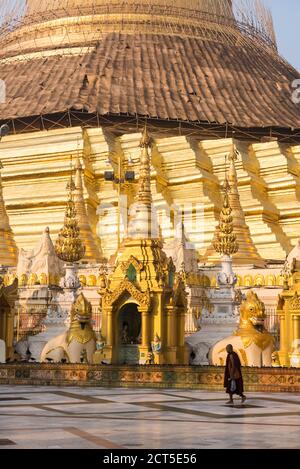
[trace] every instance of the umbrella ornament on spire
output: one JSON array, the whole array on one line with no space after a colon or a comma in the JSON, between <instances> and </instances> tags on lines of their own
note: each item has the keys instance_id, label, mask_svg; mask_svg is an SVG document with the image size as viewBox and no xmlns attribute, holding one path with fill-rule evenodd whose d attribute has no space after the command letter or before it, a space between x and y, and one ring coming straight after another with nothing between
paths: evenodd
<instances>
[{"instance_id":1,"label":"umbrella ornament on spire","mask_svg":"<svg viewBox=\"0 0 300 469\"><path fill-rule=\"evenodd\" d=\"M136 200L144 203L151 208L152 201L151 188L151 170L150 166L151 162L151 158L149 152L150 147L151 149L151 137L150 137L147 129L147 125L145 125L140 143L141 153L140 168L140 172L139 185Z\"/></svg>"},{"instance_id":2,"label":"umbrella ornament on spire","mask_svg":"<svg viewBox=\"0 0 300 469\"><path fill-rule=\"evenodd\" d=\"M65 262L69 263L73 263L77 262L83 258L85 254L85 248L80 237L80 230L78 225L77 216L73 194L76 188L71 174L70 182L67 185L68 195L68 199L65 213L64 224L59 233L56 243L55 249L58 257Z\"/></svg>"}]
</instances>

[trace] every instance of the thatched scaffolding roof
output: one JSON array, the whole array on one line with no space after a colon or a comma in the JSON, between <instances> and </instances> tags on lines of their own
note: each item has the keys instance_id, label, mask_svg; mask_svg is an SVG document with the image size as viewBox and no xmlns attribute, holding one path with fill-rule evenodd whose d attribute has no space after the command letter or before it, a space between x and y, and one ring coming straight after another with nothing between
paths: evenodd
<instances>
[{"instance_id":1,"label":"thatched scaffolding roof","mask_svg":"<svg viewBox=\"0 0 300 469\"><path fill-rule=\"evenodd\" d=\"M292 102L292 82L300 77L299 73L278 55L271 18L267 10L258 2L254 2L255 9L246 8L246 0L232 4L231 0L174 0L136 1L73 0L65 1L27 0L22 11L13 9L13 1L9 0L11 10L2 8L3 27L0 36L0 76L6 85L6 102L0 105L1 120L18 119L63 113L72 110L104 116L128 116L191 123L195 122L214 123L242 128L269 128L300 129L300 106ZM36 10L37 3L41 6Z\"/></svg>"}]
</instances>

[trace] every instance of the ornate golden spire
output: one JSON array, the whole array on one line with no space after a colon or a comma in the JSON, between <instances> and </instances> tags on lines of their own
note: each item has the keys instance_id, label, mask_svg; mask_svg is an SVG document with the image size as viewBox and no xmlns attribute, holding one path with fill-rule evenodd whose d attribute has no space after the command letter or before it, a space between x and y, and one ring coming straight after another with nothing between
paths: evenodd
<instances>
[{"instance_id":1,"label":"ornate golden spire","mask_svg":"<svg viewBox=\"0 0 300 469\"><path fill-rule=\"evenodd\" d=\"M69 195L65 214L64 225L60 231L57 239L55 249L58 257L65 262L69 263L73 263L77 262L84 257L85 253L85 249L80 238L80 231L77 220L76 216L77 216L75 205L73 198L73 193L75 189L75 186L72 175L71 176L70 181L67 186L67 190L69 191Z\"/></svg>"},{"instance_id":2,"label":"ornate golden spire","mask_svg":"<svg viewBox=\"0 0 300 469\"><path fill-rule=\"evenodd\" d=\"M263 266L264 262L257 250L253 242L248 225L247 225L244 213L241 205L238 187L238 181L235 163L239 159L240 155L238 151L233 147L228 157L229 162L228 181L230 188L228 195L229 203L232 209L233 225L239 246L239 252L236 260L239 262L250 263Z\"/></svg>"},{"instance_id":3,"label":"ornate golden spire","mask_svg":"<svg viewBox=\"0 0 300 469\"><path fill-rule=\"evenodd\" d=\"M149 151L151 144L151 139L148 133L146 124L145 125L140 143L141 150L140 167L138 190L135 198L135 202L133 206L132 215L130 218L129 235L130 238L141 239L159 239L158 230L158 226L152 203L151 184L151 163L150 165L151 157Z\"/></svg>"},{"instance_id":4,"label":"ornate golden spire","mask_svg":"<svg viewBox=\"0 0 300 469\"><path fill-rule=\"evenodd\" d=\"M226 157L226 161L229 160L229 169L226 178L228 204L231 210L231 213L233 229L238 245L238 253L233 254L233 263L237 265L242 265L253 264L257 266L264 267L265 263L259 254L252 240L249 228L246 222L245 216L241 205L238 187L238 179L235 164L239 157L239 153L233 145L231 152ZM218 227L217 229L213 241L210 247L208 248L204 257L205 261L214 263L218 262L215 246L217 242Z\"/></svg>"},{"instance_id":5,"label":"ornate golden spire","mask_svg":"<svg viewBox=\"0 0 300 469\"><path fill-rule=\"evenodd\" d=\"M89 262L99 262L102 258L101 254L100 249L96 241L93 233L91 227L87 213L84 197L83 176L83 170L79 155L76 159L75 168L76 172L75 177L75 184L74 197L75 208L77 216L78 224L80 230L81 236L86 248L85 257Z\"/></svg>"},{"instance_id":6,"label":"ornate golden spire","mask_svg":"<svg viewBox=\"0 0 300 469\"><path fill-rule=\"evenodd\" d=\"M1 170L3 167L1 160L0 162L0 265L11 266L16 266L18 257L18 251L11 228L9 223L9 219L7 214L3 197L2 181L1 174Z\"/></svg>"},{"instance_id":7,"label":"ornate golden spire","mask_svg":"<svg viewBox=\"0 0 300 469\"><path fill-rule=\"evenodd\" d=\"M141 202L151 208L152 201L151 186L151 174L150 157L149 150L151 146L151 140L146 125L145 125L140 143L140 147L142 150L141 154L140 167L139 183L138 190L136 198L136 202Z\"/></svg>"},{"instance_id":8,"label":"ornate golden spire","mask_svg":"<svg viewBox=\"0 0 300 469\"><path fill-rule=\"evenodd\" d=\"M230 205L228 195L230 191L230 186L226 175L225 182L223 188L224 194L223 207L221 211L219 224L217 228L216 239L213 244L214 248L220 255L225 256L223 255L231 256L238 252L239 246L237 242L237 238L234 232L232 212L232 209Z\"/></svg>"}]
</instances>

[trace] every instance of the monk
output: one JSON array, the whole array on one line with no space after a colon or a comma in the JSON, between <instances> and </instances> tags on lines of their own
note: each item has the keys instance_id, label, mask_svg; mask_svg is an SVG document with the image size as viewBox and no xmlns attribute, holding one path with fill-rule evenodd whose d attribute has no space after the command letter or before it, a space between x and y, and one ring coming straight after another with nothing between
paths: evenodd
<instances>
[{"instance_id":1,"label":"monk","mask_svg":"<svg viewBox=\"0 0 300 469\"><path fill-rule=\"evenodd\" d=\"M225 373L224 378L224 386L226 389L226 393L229 393L230 399L226 404L233 404L233 395L236 394L240 396L242 400L242 404L246 400L246 396L244 394L243 380L242 376L241 367L241 363L237 353L233 351L233 346L229 343L226 348L227 353L228 353L226 361Z\"/></svg>"}]
</instances>

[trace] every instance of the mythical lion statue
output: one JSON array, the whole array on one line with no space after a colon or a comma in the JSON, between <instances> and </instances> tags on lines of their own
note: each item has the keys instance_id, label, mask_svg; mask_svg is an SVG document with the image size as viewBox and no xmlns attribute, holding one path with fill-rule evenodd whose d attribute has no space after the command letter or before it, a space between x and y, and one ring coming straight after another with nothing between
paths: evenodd
<instances>
[{"instance_id":1,"label":"mythical lion statue","mask_svg":"<svg viewBox=\"0 0 300 469\"><path fill-rule=\"evenodd\" d=\"M41 355L41 361L43 362L47 360L50 361L59 362L63 359L70 363L80 363L83 353L86 354L87 360L90 364L93 360L93 354L96 349L96 336L91 323L92 313L92 309L91 305L82 293L81 293L73 304L71 309L70 326L68 331L50 340L45 346Z\"/></svg>"},{"instance_id":2,"label":"mythical lion statue","mask_svg":"<svg viewBox=\"0 0 300 469\"><path fill-rule=\"evenodd\" d=\"M235 351L239 356L243 366L250 366L261 367L263 366L272 367L272 355L274 351L274 337L264 328L264 322L266 317L265 312L265 307L258 297L256 293L250 291L240 307L240 320L239 327L233 335L228 337L217 343L209 350L209 364L214 365L221 366L225 365L227 355L226 346L231 343Z\"/></svg>"}]
</instances>

